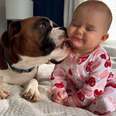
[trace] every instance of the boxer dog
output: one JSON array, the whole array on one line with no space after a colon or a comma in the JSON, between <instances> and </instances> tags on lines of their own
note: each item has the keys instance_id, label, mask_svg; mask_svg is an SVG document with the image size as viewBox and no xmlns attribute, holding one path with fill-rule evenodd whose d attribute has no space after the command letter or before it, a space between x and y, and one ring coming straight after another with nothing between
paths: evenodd
<instances>
[{"instance_id":1,"label":"boxer dog","mask_svg":"<svg viewBox=\"0 0 116 116\"><path fill-rule=\"evenodd\" d=\"M0 39L0 98L3 99L7 98L9 95L9 93L7 89L3 87L5 83L22 85L26 84L27 85L23 93L23 97L28 100L34 102L39 101L40 97L39 91L38 88L38 82L36 78L34 78L37 72L37 68L40 64L47 63L51 61L53 63L59 63L67 57L70 51L69 42L66 41L62 38L66 37L66 33L64 29L60 27L59 27L52 21L48 18L46 17L37 16L26 19L25 19L11 23L8 30L3 33Z\"/></svg>"}]
</instances>

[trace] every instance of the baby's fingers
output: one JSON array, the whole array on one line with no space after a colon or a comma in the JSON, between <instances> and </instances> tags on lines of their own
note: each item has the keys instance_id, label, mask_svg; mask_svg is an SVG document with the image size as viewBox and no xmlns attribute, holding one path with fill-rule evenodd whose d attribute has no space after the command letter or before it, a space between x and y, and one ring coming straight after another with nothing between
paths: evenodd
<instances>
[{"instance_id":1,"label":"baby's fingers","mask_svg":"<svg viewBox=\"0 0 116 116\"><path fill-rule=\"evenodd\" d=\"M64 93L63 91L59 91L61 92L57 92L59 93L57 94L59 98L62 98Z\"/></svg>"},{"instance_id":2,"label":"baby's fingers","mask_svg":"<svg viewBox=\"0 0 116 116\"><path fill-rule=\"evenodd\" d=\"M52 98L53 101L59 104L63 103L62 102L62 100L59 96L53 95Z\"/></svg>"}]
</instances>

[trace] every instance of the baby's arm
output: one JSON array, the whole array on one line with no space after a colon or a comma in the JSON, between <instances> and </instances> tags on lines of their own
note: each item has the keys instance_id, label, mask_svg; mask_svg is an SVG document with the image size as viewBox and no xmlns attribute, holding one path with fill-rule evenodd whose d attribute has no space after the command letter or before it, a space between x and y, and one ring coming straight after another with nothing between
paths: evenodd
<instances>
[{"instance_id":1,"label":"baby's arm","mask_svg":"<svg viewBox=\"0 0 116 116\"><path fill-rule=\"evenodd\" d=\"M99 54L93 62L90 68L90 74L88 78L87 76L87 80L86 80L84 85L83 88L82 88L73 95L68 98L67 97L64 101L64 105L73 106L74 104L79 107L86 107L91 104L94 100L104 92L104 89L106 85L108 77L111 71L111 64L109 56L108 56L104 54ZM86 67L87 71L89 68L87 69Z\"/></svg>"},{"instance_id":2,"label":"baby's arm","mask_svg":"<svg viewBox=\"0 0 116 116\"><path fill-rule=\"evenodd\" d=\"M64 100L67 96L67 94L65 90L67 84L65 78L65 72L63 68L62 64L59 64L58 66L57 64L52 74L51 75L51 99L55 102L60 103L58 104L62 104L63 98Z\"/></svg>"}]
</instances>

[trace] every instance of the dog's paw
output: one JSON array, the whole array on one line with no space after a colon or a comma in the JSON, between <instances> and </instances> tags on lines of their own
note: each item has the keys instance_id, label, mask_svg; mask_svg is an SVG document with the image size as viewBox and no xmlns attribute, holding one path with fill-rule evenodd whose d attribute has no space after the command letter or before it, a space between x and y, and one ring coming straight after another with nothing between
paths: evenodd
<instances>
[{"instance_id":1,"label":"dog's paw","mask_svg":"<svg viewBox=\"0 0 116 116\"><path fill-rule=\"evenodd\" d=\"M32 79L27 86L24 92L23 93L23 97L28 100L32 102L36 102L40 100L40 94L38 88L38 83L36 79Z\"/></svg>"},{"instance_id":2,"label":"dog's paw","mask_svg":"<svg viewBox=\"0 0 116 116\"><path fill-rule=\"evenodd\" d=\"M0 86L0 99L5 99L9 96L9 92L4 88Z\"/></svg>"}]
</instances>

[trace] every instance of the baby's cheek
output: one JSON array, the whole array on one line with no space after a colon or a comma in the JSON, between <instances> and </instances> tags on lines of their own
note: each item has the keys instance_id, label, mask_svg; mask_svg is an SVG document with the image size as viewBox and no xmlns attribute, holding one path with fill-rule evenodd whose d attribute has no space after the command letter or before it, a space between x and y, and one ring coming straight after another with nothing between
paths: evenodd
<instances>
[{"instance_id":1,"label":"baby's cheek","mask_svg":"<svg viewBox=\"0 0 116 116\"><path fill-rule=\"evenodd\" d=\"M74 30L70 25L67 29L67 34L69 38L72 37Z\"/></svg>"}]
</instances>

